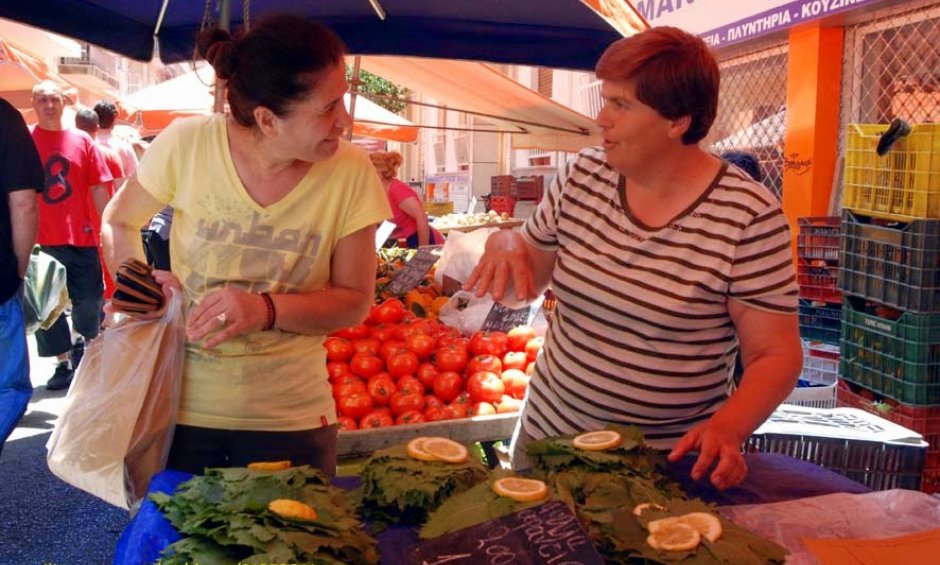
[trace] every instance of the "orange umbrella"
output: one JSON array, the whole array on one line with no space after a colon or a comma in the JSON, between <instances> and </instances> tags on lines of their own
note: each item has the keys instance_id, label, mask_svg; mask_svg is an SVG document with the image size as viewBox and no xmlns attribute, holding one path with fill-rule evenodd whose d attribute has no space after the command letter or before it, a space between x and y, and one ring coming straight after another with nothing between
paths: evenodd
<instances>
[{"instance_id":1,"label":"orange umbrella","mask_svg":"<svg viewBox=\"0 0 940 565\"><path fill-rule=\"evenodd\" d=\"M49 69L46 64L16 49L0 38L0 97L5 99L18 109L26 109L31 107L31 92L34 85L44 80L51 80L57 82L65 87L68 83Z\"/></svg>"}]
</instances>

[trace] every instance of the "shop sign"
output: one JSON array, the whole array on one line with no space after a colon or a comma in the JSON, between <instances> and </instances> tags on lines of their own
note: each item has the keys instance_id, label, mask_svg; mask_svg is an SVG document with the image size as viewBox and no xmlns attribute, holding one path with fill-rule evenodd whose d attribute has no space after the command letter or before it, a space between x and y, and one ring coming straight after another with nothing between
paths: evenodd
<instances>
[{"instance_id":1,"label":"shop sign","mask_svg":"<svg viewBox=\"0 0 940 565\"><path fill-rule=\"evenodd\" d=\"M883 0L756 0L748 1L710 0L639 0L635 2L636 8L651 25L668 25L678 27L699 35L714 48L748 40L771 32L783 30L792 26L864 6L875 4Z\"/></svg>"}]
</instances>

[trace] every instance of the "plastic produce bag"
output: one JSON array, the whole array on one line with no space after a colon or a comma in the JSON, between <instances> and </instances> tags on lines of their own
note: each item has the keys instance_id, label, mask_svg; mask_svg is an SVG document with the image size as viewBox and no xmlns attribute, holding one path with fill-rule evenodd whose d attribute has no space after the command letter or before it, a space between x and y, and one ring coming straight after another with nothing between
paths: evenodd
<instances>
[{"instance_id":1,"label":"plastic produce bag","mask_svg":"<svg viewBox=\"0 0 940 565\"><path fill-rule=\"evenodd\" d=\"M435 272L435 279L438 284L443 284L443 276L448 276L462 283L468 280L473 270L479 261L483 253L487 238L498 228L490 228L486 229L478 229L467 233L452 231L448 235L438 262L438 267Z\"/></svg>"},{"instance_id":2,"label":"plastic produce bag","mask_svg":"<svg viewBox=\"0 0 940 565\"><path fill-rule=\"evenodd\" d=\"M47 462L51 471L62 480L119 507L132 508L145 496L151 477L165 467L174 431L179 402L184 358L185 332L181 294L174 291L163 316L159 319L144 321L126 317L90 343L69 391L64 409L47 444Z\"/></svg>"},{"instance_id":3,"label":"plastic produce bag","mask_svg":"<svg viewBox=\"0 0 940 565\"><path fill-rule=\"evenodd\" d=\"M48 254L42 253L37 246L33 250L29 260L24 287L24 312L26 329L28 333L32 333L39 329L49 329L69 303L66 287L66 269L62 264Z\"/></svg>"},{"instance_id":4,"label":"plastic produce bag","mask_svg":"<svg viewBox=\"0 0 940 565\"><path fill-rule=\"evenodd\" d=\"M489 294L482 297L476 297L473 293L465 291L459 291L451 297L449 301L441 307L438 317L439 321L449 326L459 329L463 335L469 335L479 330L493 306L494 302Z\"/></svg>"}]
</instances>

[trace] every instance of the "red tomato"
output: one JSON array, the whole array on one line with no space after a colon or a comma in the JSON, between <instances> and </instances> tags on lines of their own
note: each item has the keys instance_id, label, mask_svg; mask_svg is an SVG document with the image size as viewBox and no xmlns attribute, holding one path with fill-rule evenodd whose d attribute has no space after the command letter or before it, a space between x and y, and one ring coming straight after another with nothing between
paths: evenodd
<instances>
[{"instance_id":1,"label":"red tomato","mask_svg":"<svg viewBox=\"0 0 940 565\"><path fill-rule=\"evenodd\" d=\"M416 393L424 395L425 391L423 384L415 377L411 375L406 375L399 378L396 383L398 387L399 391Z\"/></svg>"},{"instance_id":2,"label":"red tomato","mask_svg":"<svg viewBox=\"0 0 940 565\"><path fill-rule=\"evenodd\" d=\"M395 424L391 416L383 412L370 412L361 419L359 424L362 429L386 427Z\"/></svg>"},{"instance_id":3,"label":"red tomato","mask_svg":"<svg viewBox=\"0 0 940 565\"><path fill-rule=\"evenodd\" d=\"M496 409L491 403L487 402L477 402L471 406L468 412L469 416L476 416L491 415L496 414Z\"/></svg>"},{"instance_id":4,"label":"red tomato","mask_svg":"<svg viewBox=\"0 0 940 565\"><path fill-rule=\"evenodd\" d=\"M379 324L372 327L370 331L370 337L377 339L381 342L387 341L393 338L397 325L393 324Z\"/></svg>"},{"instance_id":5,"label":"red tomato","mask_svg":"<svg viewBox=\"0 0 940 565\"><path fill-rule=\"evenodd\" d=\"M382 342L382 343L379 349L379 356L387 362L389 357L393 354L402 351L406 351L406 349L403 341L392 339Z\"/></svg>"},{"instance_id":6,"label":"red tomato","mask_svg":"<svg viewBox=\"0 0 940 565\"><path fill-rule=\"evenodd\" d=\"M523 325L512 328L507 334L508 340L509 351L518 352L524 352L526 344L537 335L534 329L531 326Z\"/></svg>"},{"instance_id":7,"label":"red tomato","mask_svg":"<svg viewBox=\"0 0 940 565\"><path fill-rule=\"evenodd\" d=\"M344 362L349 360L355 352L349 340L338 337L328 337L324 342L324 348L326 349L328 362Z\"/></svg>"},{"instance_id":8,"label":"red tomato","mask_svg":"<svg viewBox=\"0 0 940 565\"><path fill-rule=\"evenodd\" d=\"M425 420L429 422L446 420L450 418L453 414L445 410L446 406L435 406L424 409Z\"/></svg>"},{"instance_id":9,"label":"red tomato","mask_svg":"<svg viewBox=\"0 0 940 565\"><path fill-rule=\"evenodd\" d=\"M544 341L544 337L538 336L528 341L525 348L526 355L529 361L535 361L543 345Z\"/></svg>"},{"instance_id":10,"label":"red tomato","mask_svg":"<svg viewBox=\"0 0 940 565\"><path fill-rule=\"evenodd\" d=\"M473 402L487 402L496 403L501 399L505 391L505 387L499 376L495 373L488 371L479 371L471 374L466 383L466 388Z\"/></svg>"},{"instance_id":11,"label":"red tomato","mask_svg":"<svg viewBox=\"0 0 940 565\"><path fill-rule=\"evenodd\" d=\"M418 356L408 350L404 350L394 353L392 353L387 360L387 368L388 372L397 377L415 374L418 368L419 362Z\"/></svg>"},{"instance_id":12,"label":"red tomato","mask_svg":"<svg viewBox=\"0 0 940 565\"><path fill-rule=\"evenodd\" d=\"M387 323L396 324L402 321L406 312L404 306L401 301L395 298L389 298L377 307L370 315L371 319L377 324Z\"/></svg>"},{"instance_id":13,"label":"red tomato","mask_svg":"<svg viewBox=\"0 0 940 565\"><path fill-rule=\"evenodd\" d=\"M350 372L356 375L366 378L380 372L385 368L382 359L373 354L355 353L350 362Z\"/></svg>"},{"instance_id":14,"label":"red tomato","mask_svg":"<svg viewBox=\"0 0 940 565\"><path fill-rule=\"evenodd\" d=\"M390 408L391 407L375 407L372 412L372 413L383 414L392 417L393 414Z\"/></svg>"},{"instance_id":15,"label":"red tomato","mask_svg":"<svg viewBox=\"0 0 940 565\"><path fill-rule=\"evenodd\" d=\"M373 410L373 401L367 392L355 392L338 398L337 401L337 407L342 415L358 421Z\"/></svg>"},{"instance_id":16,"label":"red tomato","mask_svg":"<svg viewBox=\"0 0 940 565\"><path fill-rule=\"evenodd\" d=\"M479 331L470 336L469 349L473 355L490 354L501 358L508 350L508 337L506 333L495 331L489 332Z\"/></svg>"},{"instance_id":17,"label":"red tomato","mask_svg":"<svg viewBox=\"0 0 940 565\"><path fill-rule=\"evenodd\" d=\"M367 388L365 382L357 378L353 378L356 380L350 380L347 382L343 382L332 386L332 394L335 399L340 399L351 394L360 393L367 393Z\"/></svg>"},{"instance_id":18,"label":"red tomato","mask_svg":"<svg viewBox=\"0 0 940 565\"><path fill-rule=\"evenodd\" d=\"M375 406L388 406L390 402L392 395L397 392L397 385L389 378L387 379L382 378L369 381L367 387L367 391L373 399Z\"/></svg>"},{"instance_id":19,"label":"red tomato","mask_svg":"<svg viewBox=\"0 0 940 565\"><path fill-rule=\"evenodd\" d=\"M437 328L436 337L436 347L440 348L440 347L451 344L456 340L463 339L460 330L451 326L441 325Z\"/></svg>"},{"instance_id":20,"label":"red tomato","mask_svg":"<svg viewBox=\"0 0 940 565\"><path fill-rule=\"evenodd\" d=\"M334 383L343 376L351 375L348 363L334 362L328 362L327 365L328 377L330 382Z\"/></svg>"},{"instance_id":21,"label":"red tomato","mask_svg":"<svg viewBox=\"0 0 940 565\"><path fill-rule=\"evenodd\" d=\"M446 403L456 399L463 389L463 381L461 377L458 373L451 371L446 371L439 374L434 380L433 389L435 395Z\"/></svg>"},{"instance_id":22,"label":"red tomato","mask_svg":"<svg viewBox=\"0 0 940 565\"><path fill-rule=\"evenodd\" d=\"M420 423L426 421L424 414L419 410L408 410L396 416L395 423L398 425Z\"/></svg>"},{"instance_id":23,"label":"red tomato","mask_svg":"<svg viewBox=\"0 0 940 565\"><path fill-rule=\"evenodd\" d=\"M502 357L502 364L503 370L512 369L524 370L528 364L527 354L523 351L509 351Z\"/></svg>"},{"instance_id":24,"label":"red tomato","mask_svg":"<svg viewBox=\"0 0 940 565\"><path fill-rule=\"evenodd\" d=\"M350 431L358 429L358 425L355 419L347 416L338 416L337 421L340 431Z\"/></svg>"},{"instance_id":25,"label":"red tomato","mask_svg":"<svg viewBox=\"0 0 940 565\"><path fill-rule=\"evenodd\" d=\"M436 345L439 348L450 346L456 346L468 351L469 343L468 339L461 336L457 330L457 333L446 332L439 335Z\"/></svg>"},{"instance_id":26,"label":"red tomato","mask_svg":"<svg viewBox=\"0 0 940 565\"><path fill-rule=\"evenodd\" d=\"M356 326L345 328L338 330L330 335L347 339L351 341L367 338L370 334L370 327L364 324L361 324Z\"/></svg>"},{"instance_id":27,"label":"red tomato","mask_svg":"<svg viewBox=\"0 0 940 565\"><path fill-rule=\"evenodd\" d=\"M394 384L395 380L388 372L383 371L370 376L369 376L366 382L367 388L372 385L375 380L382 379L386 379L391 380Z\"/></svg>"},{"instance_id":28,"label":"red tomato","mask_svg":"<svg viewBox=\"0 0 940 565\"><path fill-rule=\"evenodd\" d=\"M482 354L474 357L470 360L467 366L467 375L482 371L487 371L499 374L502 372L503 368L502 363L499 358L494 355L488 354Z\"/></svg>"},{"instance_id":29,"label":"red tomato","mask_svg":"<svg viewBox=\"0 0 940 565\"><path fill-rule=\"evenodd\" d=\"M507 394L516 399L523 399L531 378L531 376L522 371L511 369L501 373L501 380L503 381Z\"/></svg>"},{"instance_id":30,"label":"red tomato","mask_svg":"<svg viewBox=\"0 0 940 565\"><path fill-rule=\"evenodd\" d=\"M380 349L381 343L379 340L372 338L366 338L350 342L355 353L365 353L373 355L378 355Z\"/></svg>"},{"instance_id":31,"label":"red tomato","mask_svg":"<svg viewBox=\"0 0 940 565\"><path fill-rule=\"evenodd\" d=\"M422 394L410 392L403 392L401 390L392 395L390 406L392 413L400 416L406 412L411 411L420 411L424 409L425 405L425 399Z\"/></svg>"},{"instance_id":32,"label":"red tomato","mask_svg":"<svg viewBox=\"0 0 940 565\"><path fill-rule=\"evenodd\" d=\"M472 405L469 394L466 390L462 390L458 396L450 403L455 404L463 404L469 406L471 403Z\"/></svg>"},{"instance_id":33,"label":"red tomato","mask_svg":"<svg viewBox=\"0 0 940 565\"><path fill-rule=\"evenodd\" d=\"M441 407L446 404L438 397L432 394L425 395L425 408L436 407Z\"/></svg>"},{"instance_id":34,"label":"red tomato","mask_svg":"<svg viewBox=\"0 0 940 565\"><path fill-rule=\"evenodd\" d=\"M451 345L437 350L435 354L435 365L442 371L449 371L462 372L467 365L469 359L467 351L458 347Z\"/></svg>"},{"instance_id":35,"label":"red tomato","mask_svg":"<svg viewBox=\"0 0 940 565\"><path fill-rule=\"evenodd\" d=\"M428 359L434 350L435 344L435 338L427 334L416 333L406 337L404 344L406 349L414 353L419 359L423 360Z\"/></svg>"},{"instance_id":36,"label":"red tomato","mask_svg":"<svg viewBox=\"0 0 940 565\"><path fill-rule=\"evenodd\" d=\"M522 407L523 401L504 394L496 406L497 414L519 412Z\"/></svg>"},{"instance_id":37,"label":"red tomato","mask_svg":"<svg viewBox=\"0 0 940 565\"><path fill-rule=\"evenodd\" d=\"M440 372L434 364L427 362L425 362L420 364L416 372L416 376L423 385L425 390L431 390L433 387L434 379Z\"/></svg>"},{"instance_id":38,"label":"red tomato","mask_svg":"<svg viewBox=\"0 0 940 565\"><path fill-rule=\"evenodd\" d=\"M454 402L447 405L446 408L453 413L455 419L461 419L467 417L469 408L467 404L463 404Z\"/></svg>"}]
</instances>

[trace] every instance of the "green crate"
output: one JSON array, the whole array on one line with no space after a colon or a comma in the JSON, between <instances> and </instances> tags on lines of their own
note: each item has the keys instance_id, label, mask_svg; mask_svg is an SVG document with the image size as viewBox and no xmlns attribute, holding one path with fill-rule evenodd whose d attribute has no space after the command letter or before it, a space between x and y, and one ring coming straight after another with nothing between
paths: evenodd
<instances>
[{"instance_id":1,"label":"green crate","mask_svg":"<svg viewBox=\"0 0 940 565\"><path fill-rule=\"evenodd\" d=\"M853 297L846 301L843 307L840 372L843 378L904 403L916 405L940 405L940 314L928 315L904 313L895 321L864 312L865 302Z\"/></svg>"},{"instance_id":2,"label":"green crate","mask_svg":"<svg viewBox=\"0 0 940 565\"><path fill-rule=\"evenodd\" d=\"M875 220L844 211L842 230L842 242L840 259L839 288L847 294L860 296L907 311L918 313L940 313L940 220L916 220L906 223L880 224Z\"/></svg>"}]
</instances>

